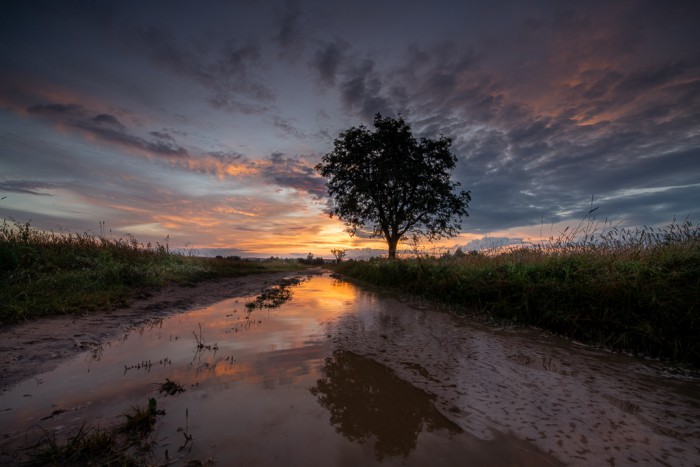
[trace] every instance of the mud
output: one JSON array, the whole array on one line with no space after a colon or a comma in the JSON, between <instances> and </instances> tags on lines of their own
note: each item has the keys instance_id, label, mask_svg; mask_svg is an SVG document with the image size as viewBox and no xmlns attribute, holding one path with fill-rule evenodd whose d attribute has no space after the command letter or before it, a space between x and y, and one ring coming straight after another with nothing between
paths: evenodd
<instances>
[{"instance_id":1,"label":"mud","mask_svg":"<svg viewBox=\"0 0 700 467\"><path fill-rule=\"evenodd\" d=\"M663 363L603 351L563 339L535 329L492 328L432 310L415 307L408 314L404 304L391 297L378 303L374 312L346 315L332 325L334 346L372 359L392 369L403 380L434 395L437 407L465 431L485 441L509 432L572 465L700 465L700 379L695 375L679 375Z\"/></svg>"},{"instance_id":2,"label":"mud","mask_svg":"<svg viewBox=\"0 0 700 467\"><path fill-rule=\"evenodd\" d=\"M172 307L156 305L156 315L81 339L66 340L79 350L82 342L97 342L48 371L11 386L7 383L0 399L0 463L16 461L18 445L39 442L47 433L63 439L85 424L104 426L114 425L128 408L155 396L166 413L158 420L154 462L181 465L210 460L227 465L456 465L469 461L477 465L700 465L700 381L692 375L677 375L665 364L606 352L530 329L494 328L453 316L427 305L376 294L324 275L291 286L280 300L257 300L253 289L273 283L273 277L246 284L250 294L164 317ZM186 391L173 395L158 394L158 387L167 380L178 382ZM40 337L29 335L22 345L43 345ZM193 438L183 450L183 431Z\"/></svg>"},{"instance_id":3,"label":"mud","mask_svg":"<svg viewBox=\"0 0 700 467\"><path fill-rule=\"evenodd\" d=\"M206 306L226 299L245 296L257 293L267 286L277 283L289 276L290 272L281 272L207 281L188 287L172 285L153 291L149 296L134 300L129 306L112 311L94 312L80 316L69 315L50 317L12 325L0 326L0 392L21 381L53 369L66 360L82 352L99 348L104 343L169 315Z\"/></svg>"}]
</instances>

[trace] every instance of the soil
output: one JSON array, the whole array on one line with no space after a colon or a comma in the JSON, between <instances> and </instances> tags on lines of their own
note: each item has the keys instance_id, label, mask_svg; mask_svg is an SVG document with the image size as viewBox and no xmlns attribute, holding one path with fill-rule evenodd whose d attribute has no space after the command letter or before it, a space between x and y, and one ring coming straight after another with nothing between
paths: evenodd
<instances>
[{"instance_id":1,"label":"soil","mask_svg":"<svg viewBox=\"0 0 700 467\"><path fill-rule=\"evenodd\" d=\"M135 300L126 307L111 311L93 312L83 315L66 315L43 318L7 326L0 326L0 393L20 382L53 369L69 358L84 351L97 348L108 341L138 327L170 314L207 306L226 299L254 295L266 287L298 273L290 272L257 274L243 277L219 279L200 283L190 287L171 285L151 292L149 296ZM300 274L309 274L309 270Z\"/></svg>"}]
</instances>

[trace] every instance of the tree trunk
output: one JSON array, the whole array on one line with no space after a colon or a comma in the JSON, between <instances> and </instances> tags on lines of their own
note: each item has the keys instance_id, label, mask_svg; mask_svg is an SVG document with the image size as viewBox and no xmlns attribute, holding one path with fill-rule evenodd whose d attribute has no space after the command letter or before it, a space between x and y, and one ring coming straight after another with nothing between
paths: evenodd
<instances>
[{"instance_id":1,"label":"tree trunk","mask_svg":"<svg viewBox=\"0 0 700 467\"><path fill-rule=\"evenodd\" d=\"M388 238L387 240L389 253L388 254L389 259L395 259L396 257L396 253L398 241L398 238Z\"/></svg>"}]
</instances>

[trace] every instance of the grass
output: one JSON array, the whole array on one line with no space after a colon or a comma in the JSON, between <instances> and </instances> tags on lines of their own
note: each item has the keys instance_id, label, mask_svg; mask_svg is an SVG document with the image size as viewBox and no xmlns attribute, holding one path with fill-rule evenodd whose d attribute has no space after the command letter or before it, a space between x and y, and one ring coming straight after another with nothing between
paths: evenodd
<instances>
[{"instance_id":1,"label":"grass","mask_svg":"<svg viewBox=\"0 0 700 467\"><path fill-rule=\"evenodd\" d=\"M146 294L151 290L169 283L192 285L203 280L222 277L236 277L254 273L284 271L304 267L293 261L271 260L260 262L246 261L239 258L207 258L171 253L167 245L142 245L133 237L114 239L87 233L80 234L47 232L32 228L29 223L10 223L3 219L0 229L0 323L11 323L48 315L78 313L116 308L124 305L132 298Z\"/></svg>"},{"instance_id":2,"label":"grass","mask_svg":"<svg viewBox=\"0 0 700 467\"><path fill-rule=\"evenodd\" d=\"M64 443L57 441L55 436L47 435L43 443L28 452L29 458L23 465L32 466L57 466L76 465L105 466L109 465L120 466L136 466L147 465L152 443L151 435L155 426L157 416L166 413L158 408L155 398L150 398L147 408L132 407L131 412L124 413L125 421L112 428L87 428L84 424L75 435L68 437Z\"/></svg>"},{"instance_id":3,"label":"grass","mask_svg":"<svg viewBox=\"0 0 700 467\"><path fill-rule=\"evenodd\" d=\"M539 244L483 253L478 252L449 254L439 258L423 256L400 260L347 261L335 267L338 272L374 285L393 289L456 305L475 315L518 324L537 326L575 339L609 348L700 365L700 229L689 222L673 223L662 229L648 228L629 230L611 227L603 231L592 221Z\"/></svg>"}]
</instances>

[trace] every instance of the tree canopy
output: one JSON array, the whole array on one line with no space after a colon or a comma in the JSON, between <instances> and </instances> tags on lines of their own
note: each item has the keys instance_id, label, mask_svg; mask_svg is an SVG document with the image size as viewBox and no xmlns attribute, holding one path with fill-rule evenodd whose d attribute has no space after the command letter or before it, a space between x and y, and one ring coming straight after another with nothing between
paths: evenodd
<instances>
[{"instance_id":1,"label":"tree canopy","mask_svg":"<svg viewBox=\"0 0 700 467\"><path fill-rule=\"evenodd\" d=\"M468 216L468 202L472 199L469 191L456 191L461 185L450 179L457 160L450 151L452 140L443 136L436 139L415 138L409 124L402 118L384 118L378 113L374 119L374 131L362 125L345 130L335 139L333 151L325 155L315 169L327 179L327 188L332 200L330 215L336 216L344 222L350 235L355 235L358 229L368 229L373 237L382 237L387 241L390 258L395 258L398 242L407 234L432 240L456 235L459 231L461 218Z\"/></svg>"}]
</instances>

